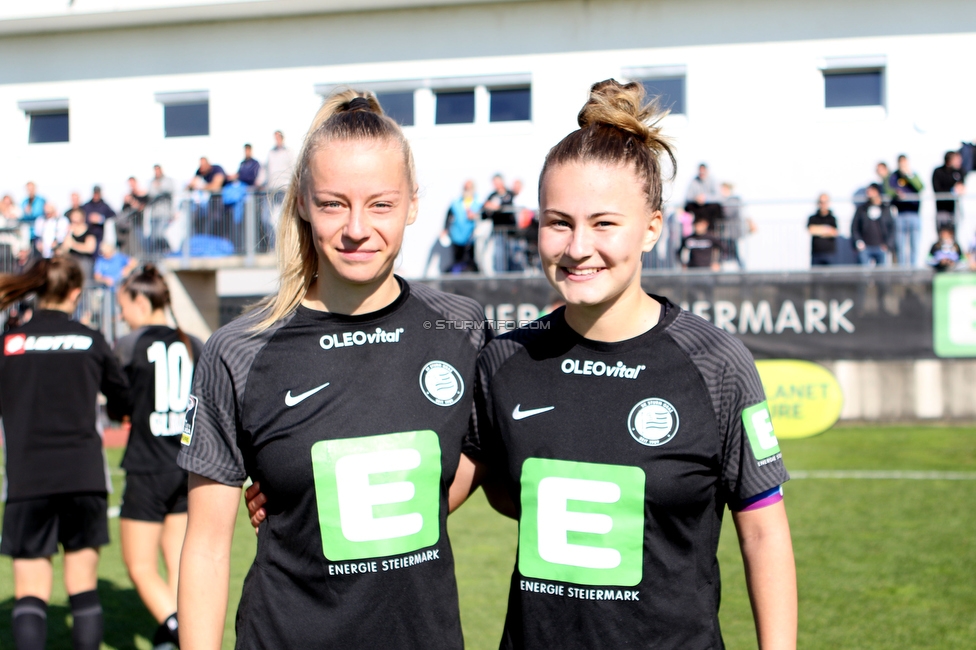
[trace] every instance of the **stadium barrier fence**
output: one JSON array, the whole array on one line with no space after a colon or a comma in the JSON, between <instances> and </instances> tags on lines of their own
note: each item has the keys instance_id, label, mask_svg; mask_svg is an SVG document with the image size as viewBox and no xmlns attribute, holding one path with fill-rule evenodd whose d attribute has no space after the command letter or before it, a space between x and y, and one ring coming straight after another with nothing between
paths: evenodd
<instances>
[{"instance_id":1,"label":"stadium barrier fence","mask_svg":"<svg viewBox=\"0 0 976 650\"><path fill-rule=\"evenodd\" d=\"M284 195L283 191L253 191L236 184L235 190L220 194L194 191L176 196L164 195L155 198L142 211L125 210L117 216L114 230L121 251L144 261L175 260L179 266L188 267L196 260L237 257L241 266L255 266L257 256L274 251L274 228ZM814 199L767 199L745 200L733 197L724 204L715 204L722 216L714 220L711 233L719 239L722 270L779 271L802 270L810 267L810 237L806 226L808 217L817 210ZM539 272L536 221L525 218L535 213L517 207L518 222L525 227L482 225L476 234L473 254L482 275L519 272L532 275ZM971 247L976 231L976 196L924 193L916 197L920 200L919 267L937 238L935 200L950 200L956 203L956 238L963 250ZM684 205L673 202L665 206L664 232L656 248L644 257L643 265L646 270L681 269L682 263L678 256L682 238L691 234L693 216L684 210ZM33 223L0 223L0 272L18 272L32 246ZM856 264L857 257L850 241L852 219L861 196L833 199L832 210L838 221L838 264ZM451 272L450 247L441 248L440 274ZM437 264L427 263L427 276L437 276ZM897 263L898 250L888 254L889 263Z\"/></svg>"},{"instance_id":2,"label":"stadium barrier fence","mask_svg":"<svg viewBox=\"0 0 976 650\"><path fill-rule=\"evenodd\" d=\"M719 217L713 220L709 233L718 239L720 268L724 271L795 271L810 269L811 237L807 229L807 220L817 210L816 199L770 199L748 200L733 197L724 203L712 204ZM526 228L490 226L476 228L473 244L473 255L481 275L490 276L505 273L538 274L538 236L535 220ZM976 196L925 193L903 197L906 200L920 200L920 222L915 268L924 267L928 252L937 239L935 200L950 200L956 203L955 227L957 241L964 250L972 247L976 225ZM673 202L665 205L664 227L658 245L642 259L644 270L680 269L688 260L679 258L682 239L692 234L694 215L684 210L684 205ZM863 195L833 199L831 208L838 223L837 251L834 265L853 266L858 265L857 252L851 239L851 223L858 205L864 202ZM450 259L438 264L428 260L425 277L434 277L450 273ZM896 266L909 257L897 248L897 237L893 235L894 248L887 253L887 265ZM450 248L444 248L440 254L450 256ZM435 243L431 259L439 246Z\"/></svg>"}]
</instances>

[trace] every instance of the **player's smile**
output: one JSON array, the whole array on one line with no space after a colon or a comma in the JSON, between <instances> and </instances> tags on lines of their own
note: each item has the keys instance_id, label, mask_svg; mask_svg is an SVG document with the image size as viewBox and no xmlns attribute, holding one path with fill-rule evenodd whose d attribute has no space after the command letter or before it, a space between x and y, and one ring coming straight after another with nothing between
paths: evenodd
<instances>
[{"instance_id":1,"label":"player's smile","mask_svg":"<svg viewBox=\"0 0 976 650\"><path fill-rule=\"evenodd\" d=\"M348 248L338 248L337 251L343 258L351 262L365 262L373 259L376 255L378 251L374 249L358 248L346 247Z\"/></svg>"},{"instance_id":2,"label":"player's smile","mask_svg":"<svg viewBox=\"0 0 976 650\"><path fill-rule=\"evenodd\" d=\"M583 268L571 266L560 266L559 271L564 275L566 280L573 282L587 282L592 280L603 271L605 270L605 267L589 267Z\"/></svg>"}]
</instances>

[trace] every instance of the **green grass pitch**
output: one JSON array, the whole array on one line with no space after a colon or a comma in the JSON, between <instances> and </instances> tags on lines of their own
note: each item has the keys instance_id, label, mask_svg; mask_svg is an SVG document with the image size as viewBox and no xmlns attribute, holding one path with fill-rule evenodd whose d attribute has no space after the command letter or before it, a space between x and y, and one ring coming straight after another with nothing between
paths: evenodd
<instances>
[{"instance_id":1,"label":"green grass pitch","mask_svg":"<svg viewBox=\"0 0 976 650\"><path fill-rule=\"evenodd\" d=\"M976 648L976 480L908 479L799 478L786 484L786 499L797 559L800 611L799 645L803 648ZM976 427L930 427L881 426L875 427L839 427L817 438L781 442L789 470L817 477L817 470L926 471L965 479L976 473ZM497 648L515 547L516 525L492 512L479 492L450 519L467 647L473 650ZM147 648L155 624L143 608L124 570L117 541L117 520L112 520L113 544L103 550L99 588L106 616L106 649ZM723 581L721 623L728 648L755 648L754 630L734 531L727 516L719 551ZM241 584L254 553L255 539L242 513L235 538L231 598L224 647L233 648L233 619ZM49 648L70 648L67 600L62 587L56 583L49 616ZM10 560L0 558L0 648L13 648L9 618L13 600ZM112 504L117 504L121 478L117 475ZM121 454L113 449L109 459L116 468Z\"/></svg>"}]
</instances>

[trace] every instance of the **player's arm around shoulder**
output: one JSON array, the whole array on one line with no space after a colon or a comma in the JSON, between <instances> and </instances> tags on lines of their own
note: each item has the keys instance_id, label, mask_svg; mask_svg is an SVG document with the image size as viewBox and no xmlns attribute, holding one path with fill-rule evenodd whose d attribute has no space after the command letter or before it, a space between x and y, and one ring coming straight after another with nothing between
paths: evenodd
<instances>
[{"instance_id":1,"label":"player's arm around shoulder","mask_svg":"<svg viewBox=\"0 0 976 650\"><path fill-rule=\"evenodd\" d=\"M221 648L228 597L231 547L241 492L239 487L229 486L192 473L189 477L188 516L187 528L180 563L180 577L178 595L178 610L180 614L180 634L181 648L188 650L217 650Z\"/></svg>"},{"instance_id":2,"label":"player's arm around shoulder","mask_svg":"<svg viewBox=\"0 0 976 650\"><path fill-rule=\"evenodd\" d=\"M462 453L458 469L449 491L449 512L454 513L478 487L482 487L489 503L498 513L513 519L518 519L518 514L515 505L500 479L490 474L487 465L471 458L467 455Z\"/></svg>"},{"instance_id":3,"label":"player's arm around shoulder","mask_svg":"<svg viewBox=\"0 0 976 650\"><path fill-rule=\"evenodd\" d=\"M789 526L783 500L766 507L732 513L737 532L744 564L748 589L755 620L758 640L759 650L792 650L796 648L797 630L797 593L795 563Z\"/></svg>"}]
</instances>

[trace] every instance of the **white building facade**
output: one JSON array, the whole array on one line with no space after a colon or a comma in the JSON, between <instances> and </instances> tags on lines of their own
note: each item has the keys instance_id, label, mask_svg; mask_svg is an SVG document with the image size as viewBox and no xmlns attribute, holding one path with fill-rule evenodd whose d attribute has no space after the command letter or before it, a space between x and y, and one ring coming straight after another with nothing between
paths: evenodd
<instances>
[{"instance_id":1,"label":"white building facade","mask_svg":"<svg viewBox=\"0 0 976 650\"><path fill-rule=\"evenodd\" d=\"M976 48L976 3L952 0L921 3L898 0L844 2L625 0L587 1L339 0L128 0L39 0L0 5L0 191L21 201L27 180L63 209L72 190L88 198L93 184L100 184L109 203L118 210L130 175L147 182L157 162L182 186L191 179L201 155L235 172L246 141L263 163L278 129L295 152L323 94L341 85L377 90L401 111L417 162L421 194L421 217L409 228L399 271L407 276L420 276L449 204L469 177L484 197L495 172L526 182L519 204L535 206L537 175L547 150L573 128L590 83L610 77L653 80L667 90L676 110L663 124L675 141L679 168L668 198L679 205L700 161L706 161L717 179L732 181L760 227L748 244L752 269L806 268L810 257L804 224L822 190L838 197L837 215L846 225L853 209L845 200L873 179L875 163L906 153L930 191L931 174L946 152L976 138L976 84L968 75ZM831 96L835 74L866 85ZM965 202L970 214L960 234L967 242L976 227L976 202ZM207 119L205 135L177 135L182 129L200 133L201 114ZM67 142L35 142L62 136L67 113ZM934 228L925 229L923 242L935 240ZM935 210L927 199L923 215Z\"/></svg>"}]
</instances>

